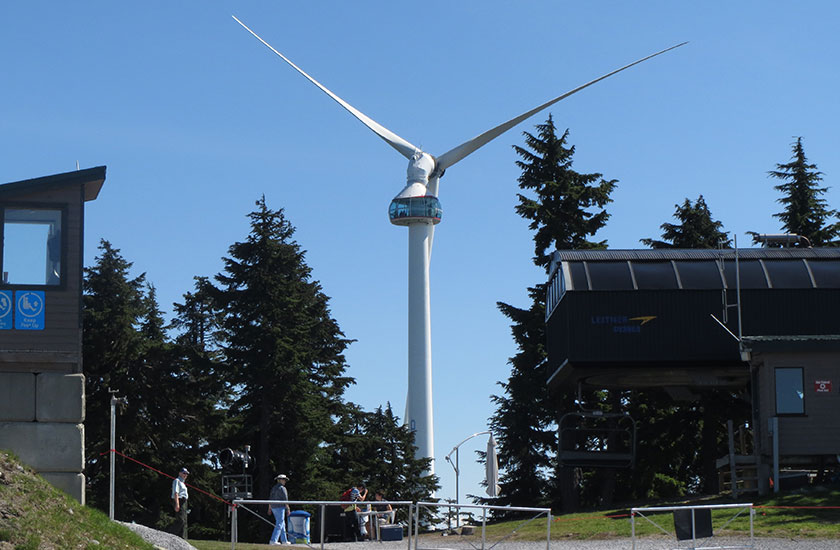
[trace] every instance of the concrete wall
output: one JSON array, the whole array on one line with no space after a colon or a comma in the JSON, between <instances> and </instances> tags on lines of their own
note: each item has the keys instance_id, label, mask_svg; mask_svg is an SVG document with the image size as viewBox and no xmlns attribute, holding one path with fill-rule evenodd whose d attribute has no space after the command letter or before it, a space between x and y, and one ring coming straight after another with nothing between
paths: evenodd
<instances>
[{"instance_id":1,"label":"concrete wall","mask_svg":"<svg viewBox=\"0 0 840 550\"><path fill-rule=\"evenodd\" d=\"M10 450L50 482L84 504L84 410L84 375L76 374L0 372L0 448Z\"/></svg>"}]
</instances>

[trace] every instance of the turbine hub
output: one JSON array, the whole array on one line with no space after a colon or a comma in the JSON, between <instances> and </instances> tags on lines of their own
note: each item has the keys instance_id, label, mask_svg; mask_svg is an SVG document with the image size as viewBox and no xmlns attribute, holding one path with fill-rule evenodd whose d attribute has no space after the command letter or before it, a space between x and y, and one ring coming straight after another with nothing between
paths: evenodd
<instances>
[{"instance_id":1,"label":"turbine hub","mask_svg":"<svg viewBox=\"0 0 840 550\"><path fill-rule=\"evenodd\" d=\"M411 158L407 170L407 186L416 183L420 183L425 186L428 182L430 176L434 170L436 165L435 159L430 154L417 150Z\"/></svg>"}]
</instances>

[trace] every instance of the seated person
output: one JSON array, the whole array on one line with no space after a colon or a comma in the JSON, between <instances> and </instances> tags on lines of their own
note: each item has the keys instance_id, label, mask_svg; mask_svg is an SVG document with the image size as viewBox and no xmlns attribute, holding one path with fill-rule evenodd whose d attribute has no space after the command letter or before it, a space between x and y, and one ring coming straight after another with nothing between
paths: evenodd
<instances>
[{"instance_id":1,"label":"seated person","mask_svg":"<svg viewBox=\"0 0 840 550\"><path fill-rule=\"evenodd\" d=\"M393 523L395 518L395 513L390 503L385 502L381 504L375 503L373 505L373 509L376 513L377 521L381 524L386 524ZM375 501L382 502L384 499L384 492L378 489L375 493Z\"/></svg>"}]
</instances>

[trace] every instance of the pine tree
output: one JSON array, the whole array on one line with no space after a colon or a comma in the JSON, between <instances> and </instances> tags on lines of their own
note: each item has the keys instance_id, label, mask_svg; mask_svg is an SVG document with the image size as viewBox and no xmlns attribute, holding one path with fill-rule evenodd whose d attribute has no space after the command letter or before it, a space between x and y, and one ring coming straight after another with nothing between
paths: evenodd
<instances>
[{"instance_id":1,"label":"pine tree","mask_svg":"<svg viewBox=\"0 0 840 550\"><path fill-rule=\"evenodd\" d=\"M170 480L162 477L158 471L174 473L181 465L188 465L193 475L190 483L216 491L217 480L205 461L209 441L214 440L223 412L218 406L226 393L224 383L194 362L189 362L179 347L169 340L154 287L145 284L145 275L130 278L131 266L108 241L102 241L94 266L86 270L84 285L84 347L86 386L86 448L88 456L87 472L90 489L87 496L90 504L102 510L108 510L110 427L110 388L128 401L117 408L116 453L118 480L115 486L115 517L165 529L171 521L169 494ZM217 533L223 510L218 503L196 498L190 520L196 525L205 516L216 514L215 527L206 532Z\"/></svg>"},{"instance_id":2,"label":"pine tree","mask_svg":"<svg viewBox=\"0 0 840 550\"><path fill-rule=\"evenodd\" d=\"M281 210L269 210L263 197L257 203L257 210L249 214L251 230L245 241L234 243L229 249L229 257L224 258L224 271L215 277L220 287L215 291L217 304L222 313L223 351L229 379L237 391L229 413L240 429L230 445L253 445L256 462L255 496L267 497L274 474L282 472L290 476L290 493L300 496L334 499L329 478L329 463L325 443L336 439L333 419L344 412L343 394L352 379L344 375L346 368L343 352L349 343L330 314L328 301L304 260L304 253L293 237L294 229Z\"/></svg>"},{"instance_id":3,"label":"pine tree","mask_svg":"<svg viewBox=\"0 0 840 550\"><path fill-rule=\"evenodd\" d=\"M374 412L366 412L352 404L348 404L347 411L338 421L339 437L330 448L332 456L333 479L341 482L335 492L334 500L344 490L359 482L367 483L371 499L374 491L382 491L388 501L429 501L439 486L437 476L427 474L431 458L417 458L413 432L394 414L389 403L384 409L380 406ZM407 522L406 509L397 513L403 515L402 520Z\"/></svg>"},{"instance_id":4,"label":"pine tree","mask_svg":"<svg viewBox=\"0 0 840 550\"><path fill-rule=\"evenodd\" d=\"M499 302L498 307L512 322L512 329L519 351L510 361L512 368L508 381L501 384L505 395L491 397L498 407L491 418L491 426L498 441L501 494L500 503L532 506L546 503L560 506L565 510L577 509L578 503L574 474L569 468L558 469L554 480L551 476L556 445L556 402L571 403L571 395L558 395L549 400L547 384L544 317L545 309L545 284L541 283L528 289L532 303L527 310ZM581 174L572 169L573 146L567 146L569 130L558 138L553 120L550 115L545 124L537 125L537 136L524 132L526 147L514 147L522 159L516 163L522 171L518 186L530 195L520 194L516 212L531 222L529 226L535 233L535 264L548 270L553 248L605 248L606 242L589 240L606 224L609 215L604 209L616 184L616 180L604 180L601 174Z\"/></svg>"},{"instance_id":5,"label":"pine tree","mask_svg":"<svg viewBox=\"0 0 840 550\"><path fill-rule=\"evenodd\" d=\"M802 143L802 138L798 137L792 148L793 153L791 162L784 164L776 164L776 170L768 172L769 176L784 181L773 188L785 195L776 201L784 205L784 211L773 215L780 220L784 231L808 238L812 246L838 246L837 240L840 235L840 221L832 221L837 218L838 212L829 208L826 200L821 197L829 188L817 186L822 179L823 173L818 171L816 165L808 163Z\"/></svg>"},{"instance_id":6,"label":"pine tree","mask_svg":"<svg viewBox=\"0 0 840 550\"><path fill-rule=\"evenodd\" d=\"M86 391L86 414L85 429L86 471L88 486L86 497L88 504L103 510L108 510L109 500L108 484L110 437L110 390L119 390L121 395L130 395L129 372L142 355L142 339L138 330L144 307L143 287L145 280L145 274L130 279L131 266L108 241L102 240L99 247L100 254L96 257L94 266L85 269L83 288L83 350Z\"/></svg>"},{"instance_id":7,"label":"pine tree","mask_svg":"<svg viewBox=\"0 0 840 550\"><path fill-rule=\"evenodd\" d=\"M688 490L717 493L716 459L726 452L724 427L727 418L741 418L744 413L742 404L733 393L722 390L707 390L698 393L696 402L675 403L658 391L632 392L629 408L636 418L654 419L661 433L671 427L669 437L663 440L654 430L639 429L639 463L645 465L638 468L633 477L637 480L643 480L648 489L656 485L655 480L668 479L671 487L679 487L681 492ZM641 239L642 243L657 248L711 249L732 246L721 222L714 220L701 194L693 205L687 198L682 206L676 204L674 216L681 224L662 223L663 240ZM675 496L666 494L649 494L637 487L635 493L627 496L633 498L652 496ZM669 464L659 464L658 456L669 456ZM683 430L679 426L698 426L699 430ZM632 480L627 486L634 487Z\"/></svg>"},{"instance_id":8,"label":"pine tree","mask_svg":"<svg viewBox=\"0 0 840 550\"><path fill-rule=\"evenodd\" d=\"M675 205L674 218L679 219L679 224L664 223L660 226L663 231L662 241L646 238L639 240L644 244L653 248L678 248L699 249L716 248L720 246L727 247L731 246L731 241L726 232L722 231L723 226L721 222L713 220L711 213L702 195L701 194L693 205L687 197L682 206Z\"/></svg>"}]
</instances>

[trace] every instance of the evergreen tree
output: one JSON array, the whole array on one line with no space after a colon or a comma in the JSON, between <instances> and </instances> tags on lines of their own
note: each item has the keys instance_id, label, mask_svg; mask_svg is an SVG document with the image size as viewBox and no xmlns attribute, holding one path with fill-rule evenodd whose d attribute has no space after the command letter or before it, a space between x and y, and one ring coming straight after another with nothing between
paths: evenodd
<instances>
[{"instance_id":1,"label":"evergreen tree","mask_svg":"<svg viewBox=\"0 0 840 550\"><path fill-rule=\"evenodd\" d=\"M532 303L526 310L499 302L498 307L512 322L512 329L519 351L510 361L512 368L508 382L500 384L505 394L491 397L498 407L491 418L491 426L497 439L500 470L501 503L533 506L549 503L570 511L578 507L578 494L573 471L569 468L558 469L554 481L550 477L556 446L556 403L571 405L571 394L558 395L549 400L545 367L545 284L541 283L527 290ZM526 147L514 147L522 159L516 163L522 170L518 186L530 195L520 194L516 212L531 222L529 226L535 233L535 250L534 263L548 271L551 251L555 248L605 248L606 242L589 240L606 224L609 216L605 209L617 180L604 180L601 174L581 174L572 169L573 146L567 146L568 129L558 138L553 120L550 115L545 124L537 125L537 136L524 132Z\"/></svg>"},{"instance_id":2,"label":"evergreen tree","mask_svg":"<svg viewBox=\"0 0 840 550\"><path fill-rule=\"evenodd\" d=\"M675 403L658 391L631 392L630 410L634 417L655 418L658 433L654 430L645 431L642 423L639 433L639 463L644 464L633 476L635 480L643 480L646 487L671 487L678 495L688 491L717 493L717 478L716 459L726 453L725 423L728 418L741 418L744 413L742 405L735 394L722 390L700 391L695 402ZM655 248L711 249L732 246L721 222L714 220L701 194L693 205L687 198L682 206L676 205L675 217L681 224L662 223L664 241L641 239L642 243ZM647 494L638 488L635 493L627 496L633 498L642 498L648 496L677 496L665 493ZM678 426L697 425L699 430L681 430ZM658 435L668 431L667 426L674 427L665 440ZM669 456L669 464L658 464L661 456Z\"/></svg>"},{"instance_id":3,"label":"evergreen tree","mask_svg":"<svg viewBox=\"0 0 840 550\"><path fill-rule=\"evenodd\" d=\"M263 197L257 203L257 210L249 214L251 230L245 241L234 243L229 249L229 257L224 258L224 272L217 275L216 302L222 313L223 351L229 378L236 391L230 411L231 418L239 427L237 435L229 441L230 446L240 448L246 444L253 445L256 461L255 496L267 498L274 474L282 472L290 476L290 492L311 499L336 498L330 480L329 458L325 443L336 439L333 419L344 413L343 392L353 380L344 375L346 368L343 352L349 343L330 314L327 297L312 277L300 246L292 238L294 229L281 210L269 210Z\"/></svg>"},{"instance_id":4,"label":"evergreen tree","mask_svg":"<svg viewBox=\"0 0 840 550\"><path fill-rule=\"evenodd\" d=\"M840 221L834 221L837 217L837 211L828 208L826 200L821 197L829 188L817 186L822 179L823 173L818 171L816 165L808 162L802 143L802 138L798 137L792 148L793 154L790 162L786 164L776 164L776 170L768 172L769 176L784 181L774 188L785 196L776 201L784 205L784 211L773 215L782 221L782 227L785 232L806 237L812 246L837 246L836 240L840 234Z\"/></svg>"},{"instance_id":5,"label":"evergreen tree","mask_svg":"<svg viewBox=\"0 0 840 550\"><path fill-rule=\"evenodd\" d=\"M429 501L439 486L437 477L426 473L430 467L431 458L417 458L413 432L394 414L389 403L384 409L380 406L374 412L365 412L353 404L348 404L347 411L338 422L339 439L330 448L333 458L334 480L341 481L336 490L334 500L344 490L359 482L365 482L372 498L373 491L380 490L390 501ZM407 510L401 510L402 520L408 522Z\"/></svg>"},{"instance_id":6,"label":"evergreen tree","mask_svg":"<svg viewBox=\"0 0 840 550\"><path fill-rule=\"evenodd\" d=\"M86 268L83 286L83 350L86 391L86 415L85 428L86 472L88 487L86 498L89 505L107 511L109 503L110 398L109 390L117 390L131 399L131 388L128 384L128 373L142 355L142 339L138 331L144 308L143 289L145 274L130 279L131 266L108 241L102 240L99 247L100 254L96 257L94 267Z\"/></svg>"},{"instance_id":7,"label":"evergreen tree","mask_svg":"<svg viewBox=\"0 0 840 550\"><path fill-rule=\"evenodd\" d=\"M663 231L662 241L646 238L639 240L644 244L653 248L678 248L699 249L716 248L720 246L727 247L731 246L731 241L726 232L722 231L722 222L713 220L710 210L701 194L693 205L687 197L682 206L676 204L674 218L679 219L679 224L664 223L660 226Z\"/></svg>"},{"instance_id":8,"label":"evergreen tree","mask_svg":"<svg viewBox=\"0 0 840 550\"><path fill-rule=\"evenodd\" d=\"M618 180L605 180L600 173L582 174L572 170L572 160L575 150L575 146L567 146L568 128L559 139L550 114L545 124L537 125L538 133L537 137L524 131L526 148L514 146L515 151L523 160L517 161L517 166L523 171L518 180L520 189L531 192L534 197L518 194L519 204L516 208L517 214L531 221L529 228L535 231L535 252L534 263L548 270L551 252L556 248L569 249L595 249L606 248L606 241L594 242L590 240L606 223L610 215L602 208L611 201L610 196Z\"/></svg>"},{"instance_id":9,"label":"evergreen tree","mask_svg":"<svg viewBox=\"0 0 840 550\"><path fill-rule=\"evenodd\" d=\"M162 477L158 471L173 473L182 465L188 465L193 474L190 483L216 493L216 480L205 462L208 440L212 440L222 412L217 407L224 394L224 385L187 362L168 338L154 287L145 286L145 274L131 279L129 273L132 267L108 241L102 241L94 266L86 270L84 285L84 348L86 384L86 450L88 454L87 472L90 490L87 495L90 504L105 511L108 507L110 428L110 388L128 401L117 409L117 441L115 446L118 478L115 488L115 516L119 519L164 528L171 522L170 480ZM215 510L217 527L223 511L218 502L206 502L197 497L191 515L193 524L201 521L204 509Z\"/></svg>"}]
</instances>

